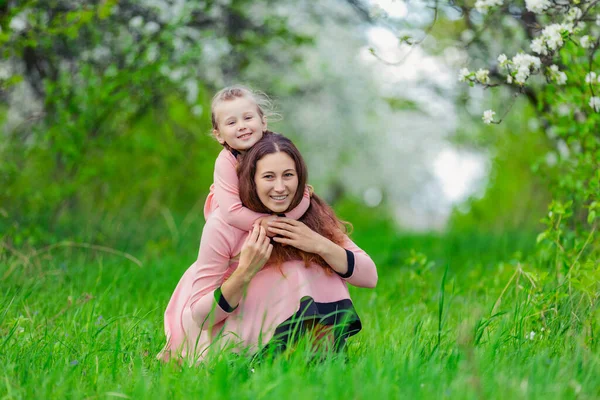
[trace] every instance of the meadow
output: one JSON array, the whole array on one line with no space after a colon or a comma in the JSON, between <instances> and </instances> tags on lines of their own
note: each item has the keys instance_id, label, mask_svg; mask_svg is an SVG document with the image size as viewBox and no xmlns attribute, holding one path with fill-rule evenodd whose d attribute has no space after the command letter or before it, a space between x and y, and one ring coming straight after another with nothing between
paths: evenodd
<instances>
[{"instance_id":1,"label":"meadow","mask_svg":"<svg viewBox=\"0 0 600 400\"><path fill-rule=\"evenodd\" d=\"M184 270L194 261L201 225L192 227L174 244L126 250L65 242L26 252L3 244L0 256L0 288L3 294L0 317L0 393L2 399L63 398L158 398L249 398L326 398L330 399L423 398L494 399L517 398L598 398L600 394L600 362L596 338L599 318L596 308L564 297L560 289L544 281L545 270L535 263L535 235L522 233L487 234L483 233L409 234L395 233L383 224L355 224L353 239L369 253L378 265L379 283L375 290L351 288L351 293L364 329L349 340L346 357L329 357L321 362L310 362L310 352L301 348L294 353L261 363L225 354L208 360L201 366L165 364L154 358L165 342L162 315L171 293Z\"/></svg>"}]
</instances>

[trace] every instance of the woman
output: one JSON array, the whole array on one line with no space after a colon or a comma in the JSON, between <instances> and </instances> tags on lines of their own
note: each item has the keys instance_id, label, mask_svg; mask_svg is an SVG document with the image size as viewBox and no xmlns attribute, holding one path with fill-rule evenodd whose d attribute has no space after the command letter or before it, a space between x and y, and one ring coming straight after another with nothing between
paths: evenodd
<instances>
[{"instance_id":1,"label":"woman","mask_svg":"<svg viewBox=\"0 0 600 400\"><path fill-rule=\"evenodd\" d=\"M310 333L331 347L342 349L347 337L357 333L362 327L354 310L345 282L361 287L375 287L378 275L373 261L346 236L343 226L329 207L313 194L309 209L299 221L279 217L268 229L276 236L272 243L263 227L257 225L249 233L226 224L219 213L211 214L204 228L197 261L186 271L175 290L165 313L165 329L168 341L159 357L166 360L173 355L201 359L210 351L220 351L227 348L237 352L248 350L251 354L269 348L283 349L303 333ZM301 201L307 178L307 168L299 152L289 139L277 134L269 133L244 155L239 165L240 197L245 206L255 211L278 214L294 208Z\"/></svg>"}]
</instances>

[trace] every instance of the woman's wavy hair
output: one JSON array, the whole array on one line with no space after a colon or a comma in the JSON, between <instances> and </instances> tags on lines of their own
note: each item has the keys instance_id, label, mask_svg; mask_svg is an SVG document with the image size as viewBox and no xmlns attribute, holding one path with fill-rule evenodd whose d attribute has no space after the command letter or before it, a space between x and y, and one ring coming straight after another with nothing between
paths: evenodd
<instances>
[{"instance_id":1,"label":"woman's wavy hair","mask_svg":"<svg viewBox=\"0 0 600 400\"><path fill-rule=\"evenodd\" d=\"M308 177L307 167L299 151L291 141L282 135L267 130L260 141L259 141L240 158L238 169L240 199L244 206L255 212L264 213L273 213L260 200L256 188L255 177L258 161L268 154L283 152L290 156L294 162L298 179L298 187L290 206L286 212L292 210L301 202ZM299 220L311 229L339 245L343 247L348 224L338 219L333 210L320 198L316 194L312 194L309 208ZM277 265L290 260L302 260L307 268L313 263L323 266L327 273L331 273L332 269L323 258L315 254L302 251L292 246L285 246L279 243L274 243L273 251L269 262Z\"/></svg>"}]
</instances>

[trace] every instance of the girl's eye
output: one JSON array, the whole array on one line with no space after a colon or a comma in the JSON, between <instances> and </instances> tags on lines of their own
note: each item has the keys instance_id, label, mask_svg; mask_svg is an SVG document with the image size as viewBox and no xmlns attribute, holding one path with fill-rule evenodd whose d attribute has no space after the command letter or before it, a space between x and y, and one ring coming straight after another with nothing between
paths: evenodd
<instances>
[{"instance_id":1,"label":"girl's eye","mask_svg":"<svg viewBox=\"0 0 600 400\"><path fill-rule=\"evenodd\" d=\"M233 125L234 123L234 121L231 121L227 122L227 125Z\"/></svg>"},{"instance_id":2,"label":"girl's eye","mask_svg":"<svg viewBox=\"0 0 600 400\"><path fill-rule=\"evenodd\" d=\"M253 118L254 117L250 116L248 116L244 119L249 120Z\"/></svg>"}]
</instances>

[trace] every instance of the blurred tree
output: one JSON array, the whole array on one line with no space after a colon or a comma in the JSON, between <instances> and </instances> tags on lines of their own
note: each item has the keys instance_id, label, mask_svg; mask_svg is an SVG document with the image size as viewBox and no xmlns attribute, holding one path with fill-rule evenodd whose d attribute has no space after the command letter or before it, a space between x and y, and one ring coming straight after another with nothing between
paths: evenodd
<instances>
[{"instance_id":1,"label":"blurred tree","mask_svg":"<svg viewBox=\"0 0 600 400\"><path fill-rule=\"evenodd\" d=\"M0 209L0 230L10 241L48 239L59 224L76 213L92 215L97 219L123 208L142 208L142 216L157 215L166 207L180 213L188 210L200 193L205 192L212 180L212 167L218 146L209 144L209 94L228 77L236 76L256 58L269 57L267 43L273 40L286 43L291 54L294 48L310 42L309 38L289 30L284 18L267 12L273 2L234 1L230 2L144 1L33 1L4 3L0 15L0 43L4 61L0 63L0 96L4 118L0 171Z\"/></svg>"}]
</instances>

